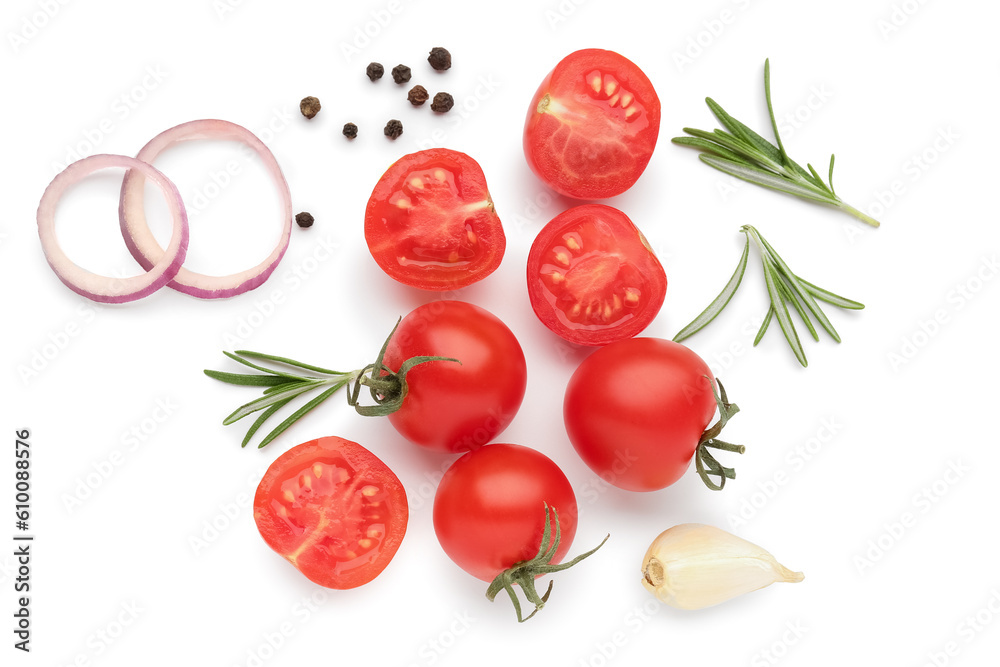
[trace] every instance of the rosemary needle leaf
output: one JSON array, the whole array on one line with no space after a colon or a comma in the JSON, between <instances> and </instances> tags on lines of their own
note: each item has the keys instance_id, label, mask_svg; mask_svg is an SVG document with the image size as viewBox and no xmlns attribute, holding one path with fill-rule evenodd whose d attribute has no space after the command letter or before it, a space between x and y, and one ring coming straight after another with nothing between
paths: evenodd
<instances>
[{"instance_id":1,"label":"rosemary needle leaf","mask_svg":"<svg viewBox=\"0 0 1000 667\"><path fill-rule=\"evenodd\" d=\"M819 287L801 278L797 278L807 291L817 299L844 309L856 310L860 310L865 308L864 304L837 295L829 291Z\"/></svg>"},{"instance_id":2,"label":"rosemary needle leaf","mask_svg":"<svg viewBox=\"0 0 1000 667\"><path fill-rule=\"evenodd\" d=\"M737 162L745 162L745 160L738 154L718 143L701 138L692 136L693 137L678 137L672 140L675 144L688 146L712 153L721 157Z\"/></svg>"},{"instance_id":3,"label":"rosemary needle leaf","mask_svg":"<svg viewBox=\"0 0 1000 667\"><path fill-rule=\"evenodd\" d=\"M821 325L836 342L841 343L841 338L825 314L820 308L806 288L800 283L798 279L781 257L776 252L770 244L758 234L761 242L774 261L783 277L788 281L789 285L796 295L814 315ZM815 331L813 337L816 338Z\"/></svg>"},{"instance_id":4,"label":"rosemary needle leaf","mask_svg":"<svg viewBox=\"0 0 1000 667\"><path fill-rule=\"evenodd\" d=\"M779 149L761 136L735 118L730 117L731 123L739 130L738 135L744 137L746 141L762 154L767 157L768 160L777 164L781 164L782 158Z\"/></svg>"},{"instance_id":5,"label":"rosemary needle leaf","mask_svg":"<svg viewBox=\"0 0 1000 667\"><path fill-rule=\"evenodd\" d=\"M235 354L255 359L265 360L318 373L332 375L345 375L348 374L340 371L332 370L300 362L284 357L245 350L238 350ZM270 373L275 371L266 371Z\"/></svg>"},{"instance_id":6,"label":"rosemary needle leaf","mask_svg":"<svg viewBox=\"0 0 1000 667\"><path fill-rule=\"evenodd\" d=\"M733 117L732 121L742 130L742 136L746 136L755 148L768 158L769 161L775 164L781 165L783 158L780 150L768 141ZM784 164L786 168L790 168L796 173L806 179L810 179L811 175L796 162L786 155Z\"/></svg>"},{"instance_id":7,"label":"rosemary needle leaf","mask_svg":"<svg viewBox=\"0 0 1000 667\"><path fill-rule=\"evenodd\" d=\"M689 130L694 137L704 139L728 149L737 154L737 161L748 165L773 171L778 168L771 161L757 153L740 139L722 130L717 130L711 133L694 130Z\"/></svg>"},{"instance_id":8,"label":"rosemary needle leaf","mask_svg":"<svg viewBox=\"0 0 1000 667\"><path fill-rule=\"evenodd\" d=\"M271 375L247 374L239 374L223 372L207 369L203 372L209 377L230 384L246 386L279 386L289 382L294 381L289 378Z\"/></svg>"},{"instance_id":9,"label":"rosemary needle leaf","mask_svg":"<svg viewBox=\"0 0 1000 667\"><path fill-rule=\"evenodd\" d=\"M715 156L703 153L698 156L705 163L719 170L741 179L758 185L822 203L829 203L828 199L814 189L806 187L764 170Z\"/></svg>"},{"instance_id":10,"label":"rosemary needle leaf","mask_svg":"<svg viewBox=\"0 0 1000 667\"><path fill-rule=\"evenodd\" d=\"M777 272L775 279L783 298L786 303L791 303L797 312L800 318L805 324L811 336L815 341L819 342L819 335L810 318L808 313L796 294L792 290L788 283L787 276Z\"/></svg>"},{"instance_id":11,"label":"rosemary needle leaf","mask_svg":"<svg viewBox=\"0 0 1000 667\"><path fill-rule=\"evenodd\" d=\"M782 164L788 164L788 156L782 143L773 109L770 90L770 78L769 59L766 59L764 69L764 84L766 101L773 131L782 159Z\"/></svg>"},{"instance_id":12,"label":"rosemary needle leaf","mask_svg":"<svg viewBox=\"0 0 1000 667\"><path fill-rule=\"evenodd\" d=\"M774 315L775 312L773 307L769 307L768 311L754 340L753 346L756 347L766 332Z\"/></svg>"},{"instance_id":13,"label":"rosemary needle leaf","mask_svg":"<svg viewBox=\"0 0 1000 667\"><path fill-rule=\"evenodd\" d=\"M777 285L772 271L764 260L764 272L768 293L780 327L795 356L804 368L808 365L800 340L792 322L785 303Z\"/></svg>"},{"instance_id":14,"label":"rosemary needle leaf","mask_svg":"<svg viewBox=\"0 0 1000 667\"><path fill-rule=\"evenodd\" d=\"M270 369L253 363L243 357L252 354L245 351L235 353L224 351L223 354L233 360L250 368L273 375L296 380L301 378L290 373Z\"/></svg>"},{"instance_id":15,"label":"rosemary needle leaf","mask_svg":"<svg viewBox=\"0 0 1000 667\"><path fill-rule=\"evenodd\" d=\"M302 382L300 383L291 383L289 387L279 392L271 393L243 405L233 412L223 421L223 425L229 425L252 413L266 408L285 399L290 399L307 392L316 386L313 382Z\"/></svg>"},{"instance_id":16,"label":"rosemary needle leaf","mask_svg":"<svg viewBox=\"0 0 1000 667\"><path fill-rule=\"evenodd\" d=\"M296 421L304 415L319 405L335 392L341 388L342 384L338 383L331 386L325 391L315 397L287 418L266 436L257 447L262 448L271 442L288 428Z\"/></svg>"},{"instance_id":17,"label":"rosemary needle leaf","mask_svg":"<svg viewBox=\"0 0 1000 667\"><path fill-rule=\"evenodd\" d=\"M291 388L291 385L299 385L303 381L289 380L287 382L281 385L272 386L267 388L263 390L263 395L272 394L276 392L282 391L285 389Z\"/></svg>"},{"instance_id":18,"label":"rosemary needle leaf","mask_svg":"<svg viewBox=\"0 0 1000 667\"><path fill-rule=\"evenodd\" d=\"M261 413L248 430L240 446L245 448L254 435L268 418L293 399L289 398L276 403Z\"/></svg>"},{"instance_id":19,"label":"rosemary needle leaf","mask_svg":"<svg viewBox=\"0 0 1000 667\"><path fill-rule=\"evenodd\" d=\"M741 283L748 262L750 241L747 237L742 256L730 280L711 304L693 321L676 334L672 341L679 342L689 337L709 324L728 304L736 292Z\"/></svg>"},{"instance_id":20,"label":"rosemary needle leaf","mask_svg":"<svg viewBox=\"0 0 1000 667\"><path fill-rule=\"evenodd\" d=\"M832 192L829 187L828 188L810 162L806 164L813 178L813 181L824 189L832 194Z\"/></svg>"},{"instance_id":21,"label":"rosemary needle leaf","mask_svg":"<svg viewBox=\"0 0 1000 667\"><path fill-rule=\"evenodd\" d=\"M722 107L711 98L707 97L705 101L712 112L724 127L730 131L735 136L747 143L752 145L754 142L750 137L745 134L746 126L744 126L727 113Z\"/></svg>"}]
</instances>

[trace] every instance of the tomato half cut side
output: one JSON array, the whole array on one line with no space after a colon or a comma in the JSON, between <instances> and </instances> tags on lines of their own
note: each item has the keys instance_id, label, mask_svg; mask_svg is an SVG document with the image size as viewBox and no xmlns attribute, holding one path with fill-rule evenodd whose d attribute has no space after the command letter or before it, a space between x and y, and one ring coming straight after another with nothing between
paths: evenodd
<instances>
[{"instance_id":1,"label":"tomato half cut side","mask_svg":"<svg viewBox=\"0 0 1000 667\"><path fill-rule=\"evenodd\" d=\"M533 97L528 110L523 138L524 153L530 169L550 187L561 194L578 199L602 199L618 195L630 188L643 173L652 155L658 136L661 110L659 99L651 82L637 65L616 52L597 49L584 49L568 55L546 76Z\"/></svg>"},{"instance_id":2,"label":"tomato half cut side","mask_svg":"<svg viewBox=\"0 0 1000 667\"><path fill-rule=\"evenodd\" d=\"M474 159L464 153L442 148L425 150L402 157L389 168L377 183L368 202L365 217L365 237L372 256L385 273L401 283L423 289L442 291L461 288L485 278L499 266L506 247L506 239L480 166Z\"/></svg>"},{"instance_id":3,"label":"tomato half cut side","mask_svg":"<svg viewBox=\"0 0 1000 667\"><path fill-rule=\"evenodd\" d=\"M315 583L329 588L348 589L365 584L382 572L394 556L405 534L408 517L408 507L405 492L398 478L379 458L357 443L337 437L323 437L294 447L274 461L259 484L254 501L254 519L265 542Z\"/></svg>"},{"instance_id":4,"label":"tomato half cut side","mask_svg":"<svg viewBox=\"0 0 1000 667\"><path fill-rule=\"evenodd\" d=\"M665 297L667 282L665 271L640 230L622 211L605 205L591 204L572 208L556 216L539 232L530 249L527 264L528 291L532 307L541 322L568 342L585 345L599 346L634 336L646 328L659 312Z\"/></svg>"}]
</instances>

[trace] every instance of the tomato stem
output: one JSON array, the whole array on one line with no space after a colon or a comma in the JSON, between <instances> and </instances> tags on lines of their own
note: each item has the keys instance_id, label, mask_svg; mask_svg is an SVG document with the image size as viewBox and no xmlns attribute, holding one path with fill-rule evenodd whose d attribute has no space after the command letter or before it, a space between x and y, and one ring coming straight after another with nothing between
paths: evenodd
<instances>
[{"instance_id":1,"label":"tomato stem","mask_svg":"<svg viewBox=\"0 0 1000 667\"><path fill-rule=\"evenodd\" d=\"M723 490L726 480L735 478L735 469L721 465L709 449L714 449L742 454L746 451L744 446L726 442L717 439L730 418L739 412L739 407L729 402L725 389L721 382L717 378L718 390L712 385L713 392L719 409L720 417L716 423L704 431L697 447L695 457L697 471L703 482L712 490ZM718 476L718 483L712 480L710 476ZM708 381L712 380L705 376Z\"/></svg>"},{"instance_id":2,"label":"tomato stem","mask_svg":"<svg viewBox=\"0 0 1000 667\"><path fill-rule=\"evenodd\" d=\"M539 595L535 586L535 579L538 575L557 572L567 569L596 552L607 540L609 535L596 547L565 563L557 564L552 563L560 543L561 533L557 510L552 506L550 515L548 503L543 503L545 518L542 538L538 552L532 559L518 562L502 572L492 581L486 593L488 599L493 602L497 594L502 590L506 591L513 604L519 623L526 621L535 615L547 603L554 582L550 581L544 595ZM534 605L534 609L527 617L523 616L520 602L513 588L514 583L520 586L529 602ZM555 536L551 535L553 516L555 521Z\"/></svg>"}]
</instances>

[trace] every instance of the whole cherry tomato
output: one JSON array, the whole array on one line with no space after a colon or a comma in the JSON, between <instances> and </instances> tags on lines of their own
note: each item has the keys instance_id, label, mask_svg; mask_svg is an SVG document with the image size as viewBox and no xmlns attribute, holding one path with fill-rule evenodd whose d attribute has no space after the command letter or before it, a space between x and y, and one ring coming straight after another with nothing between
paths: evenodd
<instances>
[{"instance_id":1,"label":"whole cherry tomato","mask_svg":"<svg viewBox=\"0 0 1000 667\"><path fill-rule=\"evenodd\" d=\"M408 358L422 356L438 356L457 359L426 362L413 367L406 376L408 390L400 408L388 416L391 423L407 439L419 445L438 450L460 452L477 448L496 438L510 423L519 409L526 389L527 371L524 354L515 336L501 320L481 307L461 301L434 301L418 307L402 319L386 350L383 362L394 371Z\"/></svg>"},{"instance_id":2,"label":"whole cherry tomato","mask_svg":"<svg viewBox=\"0 0 1000 667\"><path fill-rule=\"evenodd\" d=\"M434 499L433 517L435 532L444 551L460 567L473 576L491 583L486 595L492 600L501 590L506 590L515 606L519 620L526 620L545 604L548 594L541 597L535 589L535 577L568 568L595 552L601 546L562 564L576 533L578 510L574 492L564 473L551 459L536 450L513 444L491 444L466 454L455 462L443 476ZM527 618L523 617L512 584L517 584L536 609Z\"/></svg>"},{"instance_id":3,"label":"whole cherry tomato","mask_svg":"<svg viewBox=\"0 0 1000 667\"><path fill-rule=\"evenodd\" d=\"M688 468L697 450L704 431L709 427L717 407L713 385L715 381L707 364L695 353L681 344L654 338L634 338L616 342L601 348L585 359L571 377L566 390L563 409L565 424L570 441L585 463L607 482L626 490L649 491L661 489L677 481Z\"/></svg>"}]
</instances>

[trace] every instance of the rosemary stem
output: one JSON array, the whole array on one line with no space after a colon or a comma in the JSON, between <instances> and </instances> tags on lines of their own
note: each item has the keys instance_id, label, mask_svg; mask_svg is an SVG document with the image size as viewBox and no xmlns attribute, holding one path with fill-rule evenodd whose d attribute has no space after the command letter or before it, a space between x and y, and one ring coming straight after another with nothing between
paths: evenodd
<instances>
[{"instance_id":1,"label":"rosemary stem","mask_svg":"<svg viewBox=\"0 0 1000 667\"><path fill-rule=\"evenodd\" d=\"M838 206L843 210L864 223L876 228L880 226L880 222L871 217L859 210L841 201Z\"/></svg>"}]
</instances>

